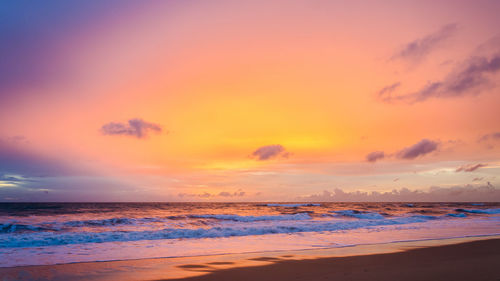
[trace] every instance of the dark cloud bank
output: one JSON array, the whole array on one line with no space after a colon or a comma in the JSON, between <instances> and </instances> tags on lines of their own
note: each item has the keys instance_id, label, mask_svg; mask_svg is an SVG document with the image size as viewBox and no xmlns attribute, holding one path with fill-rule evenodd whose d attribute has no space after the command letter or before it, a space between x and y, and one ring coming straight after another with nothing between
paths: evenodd
<instances>
[{"instance_id":1,"label":"dark cloud bank","mask_svg":"<svg viewBox=\"0 0 500 281\"><path fill-rule=\"evenodd\" d=\"M243 197L246 195L246 191L239 190L234 192L229 192L225 191L217 193L211 193L207 192L199 193L180 193L179 192L178 197L182 198L186 197L195 198L209 198L224 197L228 198L235 197Z\"/></svg>"},{"instance_id":2,"label":"dark cloud bank","mask_svg":"<svg viewBox=\"0 0 500 281\"><path fill-rule=\"evenodd\" d=\"M102 134L107 135L115 135L130 136L138 138L145 138L151 133L162 133L162 128L160 125L148 122L138 118L130 119L127 123L113 122L108 123L102 126L100 130Z\"/></svg>"},{"instance_id":3,"label":"dark cloud bank","mask_svg":"<svg viewBox=\"0 0 500 281\"><path fill-rule=\"evenodd\" d=\"M500 201L500 190L488 183L481 186L474 186L470 185L449 187L450 188L440 187L431 187L429 191L413 190L405 188L388 192L368 192L358 191L346 192L339 188L335 189L331 192L326 190L322 193L296 198L301 201L322 202L496 202Z\"/></svg>"}]
</instances>

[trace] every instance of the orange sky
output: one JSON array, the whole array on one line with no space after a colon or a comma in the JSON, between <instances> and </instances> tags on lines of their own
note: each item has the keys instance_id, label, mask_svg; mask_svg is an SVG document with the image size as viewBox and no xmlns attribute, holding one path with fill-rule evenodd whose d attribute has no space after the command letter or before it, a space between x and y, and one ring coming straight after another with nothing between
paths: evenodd
<instances>
[{"instance_id":1,"label":"orange sky","mask_svg":"<svg viewBox=\"0 0 500 281\"><path fill-rule=\"evenodd\" d=\"M62 5L55 2L43 9L35 4L5 5L7 27L0 31L12 37L12 44L0 50L2 57L9 58L10 68L0 69L6 76L1 92L0 131L0 201L47 200L152 201L295 201L338 188L348 191L382 192L405 188L427 191L430 187L455 188L494 188L499 185L500 145L500 98L498 85L500 74L499 4L494 1L406 1L254 1L244 4L239 1L186 1L182 2L150 2L140 7L131 3ZM367 161L368 154L382 150L378 158ZM138 119L137 128L128 121ZM472 169L456 171L463 165ZM227 191L235 196L221 196Z\"/></svg>"}]
</instances>

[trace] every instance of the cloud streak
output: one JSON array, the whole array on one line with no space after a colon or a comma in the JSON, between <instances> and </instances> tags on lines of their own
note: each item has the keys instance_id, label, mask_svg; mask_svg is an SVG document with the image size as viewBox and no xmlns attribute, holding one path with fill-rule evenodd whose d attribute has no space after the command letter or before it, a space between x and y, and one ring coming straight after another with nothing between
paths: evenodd
<instances>
[{"instance_id":1,"label":"cloud streak","mask_svg":"<svg viewBox=\"0 0 500 281\"><path fill-rule=\"evenodd\" d=\"M400 59L407 60L418 61L424 58L444 41L449 38L456 33L458 28L457 24L449 24L442 27L437 31L420 38L408 43L398 52L392 56L391 60Z\"/></svg>"},{"instance_id":2,"label":"cloud streak","mask_svg":"<svg viewBox=\"0 0 500 281\"><path fill-rule=\"evenodd\" d=\"M162 128L160 125L148 122L138 118L128 120L128 123L111 122L106 124L102 126L100 130L102 134L107 135L115 135L130 136L138 138L146 138L150 132L157 133L162 133Z\"/></svg>"},{"instance_id":3,"label":"cloud streak","mask_svg":"<svg viewBox=\"0 0 500 281\"><path fill-rule=\"evenodd\" d=\"M287 158L290 154L282 145L276 144L278 145L269 145L260 147L253 152L251 156L255 158L260 161L262 161L269 160L274 158L281 157Z\"/></svg>"},{"instance_id":4,"label":"cloud streak","mask_svg":"<svg viewBox=\"0 0 500 281\"><path fill-rule=\"evenodd\" d=\"M366 160L369 162L375 162L384 158L385 157L385 153L382 151L375 151L370 153L366 156Z\"/></svg>"},{"instance_id":5,"label":"cloud streak","mask_svg":"<svg viewBox=\"0 0 500 281\"><path fill-rule=\"evenodd\" d=\"M411 146L405 148L396 153L396 156L401 159L407 159L411 160L421 156L423 156L437 150L439 145L439 143L435 141L433 141L426 139L422 139L422 140L415 144Z\"/></svg>"},{"instance_id":6,"label":"cloud streak","mask_svg":"<svg viewBox=\"0 0 500 281\"><path fill-rule=\"evenodd\" d=\"M415 159L419 157L423 156L438 150L440 144L438 141L434 141L426 139L422 139L417 143L402 149L393 154L387 154L383 151L375 151L368 154L365 156L366 161L373 163L382 159L395 156L400 159L411 160Z\"/></svg>"},{"instance_id":7,"label":"cloud streak","mask_svg":"<svg viewBox=\"0 0 500 281\"><path fill-rule=\"evenodd\" d=\"M465 165L461 166L456 169L456 172L471 172L475 171L480 168L487 166L487 164L477 163L479 164L473 164Z\"/></svg>"}]
</instances>

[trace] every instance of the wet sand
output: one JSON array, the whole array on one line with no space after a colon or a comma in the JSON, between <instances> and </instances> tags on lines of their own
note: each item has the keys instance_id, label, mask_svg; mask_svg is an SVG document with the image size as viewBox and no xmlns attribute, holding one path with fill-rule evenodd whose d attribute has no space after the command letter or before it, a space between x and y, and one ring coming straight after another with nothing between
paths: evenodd
<instances>
[{"instance_id":1,"label":"wet sand","mask_svg":"<svg viewBox=\"0 0 500 281\"><path fill-rule=\"evenodd\" d=\"M215 271L206 275L188 278L178 279L187 281L255 280L261 281L270 280L302 280L306 281L321 280L374 280L395 281L430 280L477 281L481 280L500 281L500 239L495 239L458 244L417 249L396 253L334 258L323 258L307 260L275 260L272 264L263 266L236 268Z\"/></svg>"},{"instance_id":2,"label":"wet sand","mask_svg":"<svg viewBox=\"0 0 500 281\"><path fill-rule=\"evenodd\" d=\"M500 240L498 235L493 237L483 237L404 242L385 244L363 245L352 247L297 251L237 254L178 258L167 258L64 264L56 265L26 266L7 268L0 268L0 280L97 280L101 281L116 280L218 280L255 280L259 281L270 280L383 280L387 281L436 280L487 280L500 281Z\"/></svg>"}]
</instances>

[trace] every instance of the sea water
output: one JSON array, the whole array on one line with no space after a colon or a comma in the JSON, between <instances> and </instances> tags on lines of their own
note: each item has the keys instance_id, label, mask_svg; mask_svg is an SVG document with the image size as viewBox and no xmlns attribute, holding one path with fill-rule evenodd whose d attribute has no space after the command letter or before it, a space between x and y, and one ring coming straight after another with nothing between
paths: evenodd
<instances>
[{"instance_id":1,"label":"sea water","mask_svg":"<svg viewBox=\"0 0 500 281\"><path fill-rule=\"evenodd\" d=\"M431 239L439 239L500 234L500 203L494 203L0 203L0 267L133 259L188 256L325 248Z\"/></svg>"}]
</instances>

